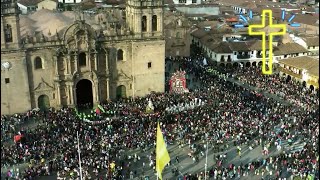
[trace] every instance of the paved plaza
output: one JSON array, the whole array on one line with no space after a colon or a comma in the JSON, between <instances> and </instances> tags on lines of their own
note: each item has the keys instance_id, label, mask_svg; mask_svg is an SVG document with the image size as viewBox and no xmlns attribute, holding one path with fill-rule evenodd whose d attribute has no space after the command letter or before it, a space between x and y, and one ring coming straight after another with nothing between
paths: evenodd
<instances>
[{"instance_id":1,"label":"paved plaza","mask_svg":"<svg viewBox=\"0 0 320 180\"><path fill-rule=\"evenodd\" d=\"M171 179L169 180L179 179L180 176L187 174L201 172L205 171L205 164L206 160L205 151L203 151L200 157L198 162L194 162L193 159L188 156L191 152L190 147L186 144L180 148L177 143L171 144L173 145L168 145L168 149L171 160L171 164L164 169L163 174L163 179ZM262 147L260 146L255 147L250 151L249 146L245 145L241 146L242 152L241 158L238 156L236 147L231 142L229 147L232 148L227 148L223 145L219 146L220 151L218 152L215 151L211 141L209 143L208 154L207 158L208 166L208 170L213 166L217 164L215 157L219 155L227 154L227 156L222 165L227 166L230 164L238 165L245 164L252 162L259 159L260 160L267 157L262 155ZM156 179L155 172L149 165L150 162L148 157L154 149L153 147L145 152L141 152L141 149L136 149L132 151L127 152L126 154L133 157L136 153L141 158L140 161L134 162L132 164L137 173L136 179L147 177L150 179ZM303 147L303 143L300 138L292 146L288 146L288 142L283 142L282 146L283 150L295 150ZM191 90L202 85L197 82L193 81L193 76L189 74L188 77L190 80L188 86ZM230 81L238 85L258 91L259 89L244 84L232 78L226 78L226 80ZM169 75L179 69L178 64L170 64ZM249 174L249 176L241 177L241 179L261 179L261 174L258 176L253 174ZM283 103L289 103L273 95L267 93L261 92L265 95L275 99ZM39 178L40 179L56 179L56 175L54 173L53 175ZM281 153L275 149L272 149L269 155L270 156ZM22 164L11 168L18 168L22 169L28 165L26 164ZM207 143L205 140L195 143L203 146ZM286 172L282 172L282 177L287 177L290 175ZM35 123L27 125L31 128L35 126ZM4 174L8 168L0 170ZM178 169L178 173L171 172L174 169ZM179 162L176 162L176 157L179 157ZM269 175L265 175L266 178ZM145 168L143 165L144 162Z\"/></svg>"}]
</instances>

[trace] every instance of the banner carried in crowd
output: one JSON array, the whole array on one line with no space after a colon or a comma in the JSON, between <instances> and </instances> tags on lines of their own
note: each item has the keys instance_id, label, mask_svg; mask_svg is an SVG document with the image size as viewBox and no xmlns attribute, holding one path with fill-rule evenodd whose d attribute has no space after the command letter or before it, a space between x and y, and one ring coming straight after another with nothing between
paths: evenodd
<instances>
[{"instance_id":1,"label":"banner carried in crowd","mask_svg":"<svg viewBox=\"0 0 320 180\"><path fill-rule=\"evenodd\" d=\"M78 112L77 108L75 108L76 115L82 120L87 123L94 124L102 124L109 121L111 119L107 118L105 120L97 121L92 121L88 119L90 119L94 117L95 117L95 116L91 114L81 113ZM107 113L104 108L100 105L97 106L97 107L92 110L93 112L95 109L95 113L98 115L100 115L102 110L103 113Z\"/></svg>"},{"instance_id":2,"label":"banner carried in crowd","mask_svg":"<svg viewBox=\"0 0 320 180\"><path fill-rule=\"evenodd\" d=\"M184 71L178 71L176 72L172 75L170 80L169 82L170 88L170 92L181 93L189 92L188 88L187 90L186 79L186 72Z\"/></svg>"},{"instance_id":3,"label":"banner carried in crowd","mask_svg":"<svg viewBox=\"0 0 320 180\"><path fill-rule=\"evenodd\" d=\"M168 107L164 110L166 110L166 112L172 113L176 113L188 110L193 109L196 107L203 106L205 104L200 98L196 98L191 101L192 102L186 103L182 103Z\"/></svg>"},{"instance_id":4,"label":"banner carried in crowd","mask_svg":"<svg viewBox=\"0 0 320 180\"><path fill-rule=\"evenodd\" d=\"M103 124L111 120L108 118L104 119L106 120L96 121L92 121L87 119L83 119L84 122L92 124L92 125Z\"/></svg>"},{"instance_id":5,"label":"banner carried in crowd","mask_svg":"<svg viewBox=\"0 0 320 180\"><path fill-rule=\"evenodd\" d=\"M208 72L214 75L217 75L218 77L223 79L226 80L227 76L223 74L222 74L216 70L210 68L206 70L208 71L206 72Z\"/></svg>"}]
</instances>

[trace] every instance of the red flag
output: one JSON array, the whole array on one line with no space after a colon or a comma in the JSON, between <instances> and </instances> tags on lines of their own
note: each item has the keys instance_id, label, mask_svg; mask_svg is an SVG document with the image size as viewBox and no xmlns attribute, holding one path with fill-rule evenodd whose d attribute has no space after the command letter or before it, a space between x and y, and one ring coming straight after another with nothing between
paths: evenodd
<instances>
[{"instance_id":1,"label":"red flag","mask_svg":"<svg viewBox=\"0 0 320 180\"><path fill-rule=\"evenodd\" d=\"M16 143L20 141L22 137L22 135L15 135L14 138L14 142Z\"/></svg>"}]
</instances>

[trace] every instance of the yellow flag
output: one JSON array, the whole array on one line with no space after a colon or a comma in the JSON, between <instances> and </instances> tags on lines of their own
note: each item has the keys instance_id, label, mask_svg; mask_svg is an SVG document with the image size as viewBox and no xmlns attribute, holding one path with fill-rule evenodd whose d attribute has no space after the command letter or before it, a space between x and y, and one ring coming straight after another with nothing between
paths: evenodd
<instances>
[{"instance_id":1,"label":"yellow flag","mask_svg":"<svg viewBox=\"0 0 320 180\"><path fill-rule=\"evenodd\" d=\"M165 142L163 138L162 132L161 131L159 122L158 121L157 128L156 146L156 169L159 179L162 180L162 171L166 165L167 164L169 163L170 159L169 154L166 148Z\"/></svg>"}]
</instances>

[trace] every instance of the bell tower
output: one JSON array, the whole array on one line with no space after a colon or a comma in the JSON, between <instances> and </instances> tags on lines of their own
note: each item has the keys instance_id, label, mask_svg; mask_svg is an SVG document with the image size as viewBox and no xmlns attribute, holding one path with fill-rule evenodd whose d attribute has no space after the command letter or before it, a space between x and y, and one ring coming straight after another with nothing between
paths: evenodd
<instances>
[{"instance_id":1,"label":"bell tower","mask_svg":"<svg viewBox=\"0 0 320 180\"><path fill-rule=\"evenodd\" d=\"M17 0L1 0L1 48L4 49L16 49L20 48L20 41L21 39L20 34L19 15L19 11L17 3Z\"/></svg>"},{"instance_id":2,"label":"bell tower","mask_svg":"<svg viewBox=\"0 0 320 180\"><path fill-rule=\"evenodd\" d=\"M126 4L126 21L130 28L130 31L134 33L137 37L161 37L163 34L163 0L128 0Z\"/></svg>"}]
</instances>

